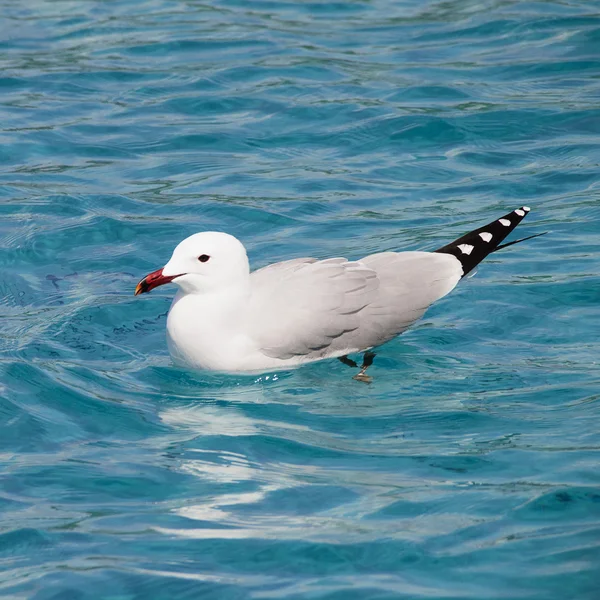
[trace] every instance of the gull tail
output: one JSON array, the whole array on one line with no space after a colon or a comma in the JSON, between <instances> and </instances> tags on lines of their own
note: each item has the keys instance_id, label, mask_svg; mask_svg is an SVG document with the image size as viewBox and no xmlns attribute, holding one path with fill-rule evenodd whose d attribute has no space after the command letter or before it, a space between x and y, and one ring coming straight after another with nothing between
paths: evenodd
<instances>
[{"instance_id":1,"label":"gull tail","mask_svg":"<svg viewBox=\"0 0 600 600\"><path fill-rule=\"evenodd\" d=\"M434 251L454 255L460 261L463 268L463 277L467 274L491 253L514 244L543 235L547 232L534 235L504 244L500 244L520 223L531 209L529 207L523 206L492 222L468 233L448 244Z\"/></svg>"}]
</instances>

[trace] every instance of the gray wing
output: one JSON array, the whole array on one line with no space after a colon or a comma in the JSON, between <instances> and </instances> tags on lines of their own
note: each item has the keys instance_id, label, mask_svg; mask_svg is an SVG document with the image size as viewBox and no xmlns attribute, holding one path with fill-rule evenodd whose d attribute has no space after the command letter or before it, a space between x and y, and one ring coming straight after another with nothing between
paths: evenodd
<instances>
[{"instance_id":1,"label":"gray wing","mask_svg":"<svg viewBox=\"0 0 600 600\"><path fill-rule=\"evenodd\" d=\"M374 347L396 336L421 317L429 305L452 290L462 275L462 269L458 260L450 255L421 252L388 253L370 255L355 263L339 258L322 261L306 258L276 263L251 274L252 293L248 312L255 317L250 325L251 335L259 344L263 353L273 358L286 359L301 355L309 359L327 356L337 356Z\"/></svg>"},{"instance_id":2,"label":"gray wing","mask_svg":"<svg viewBox=\"0 0 600 600\"><path fill-rule=\"evenodd\" d=\"M360 312L375 299L379 282L374 271L359 262L351 262L341 257L322 261L311 259L298 259L270 265L251 274L252 291L248 313L256 317L249 325L252 337L258 342L263 353L273 358L286 359L296 356L316 357L329 355L334 341L355 330L360 326Z\"/></svg>"},{"instance_id":3,"label":"gray wing","mask_svg":"<svg viewBox=\"0 0 600 600\"><path fill-rule=\"evenodd\" d=\"M380 283L377 296L361 313L361 323L357 344L363 348L373 347L382 344L403 332L422 316L430 305L450 292L457 284L463 274L460 262L452 256L426 252L387 252L368 256L360 261L376 272Z\"/></svg>"}]
</instances>

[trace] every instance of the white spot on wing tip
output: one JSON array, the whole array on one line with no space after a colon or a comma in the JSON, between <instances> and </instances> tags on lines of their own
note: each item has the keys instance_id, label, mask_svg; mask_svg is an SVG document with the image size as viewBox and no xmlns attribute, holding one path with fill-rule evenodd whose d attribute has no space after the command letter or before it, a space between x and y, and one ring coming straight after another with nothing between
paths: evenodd
<instances>
[{"instance_id":1,"label":"white spot on wing tip","mask_svg":"<svg viewBox=\"0 0 600 600\"><path fill-rule=\"evenodd\" d=\"M487 232L483 232L478 235L486 242L490 242L493 237L493 236L491 233Z\"/></svg>"},{"instance_id":2,"label":"white spot on wing tip","mask_svg":"<svg viewBox=\"0 0 600 600\"><path fill-rule=\"evenodd\" d=\"M523 217L525 215L525 211L520 209L516 209L514 212L519 216Z\"/></svg>"},{"instance_id":3,"label":"white spot on wing tip","mask_svg":"<svg viewBox=\"0 0 600 600\"><path fill-rule=\"evenodd\" d=\"M510 220L506 219L499 219L499 222L504 226L510 226L511 224Z\"/></svg>"},{"instance_id":4,"label":"white spot on wing tip","mask_svg":"<svg viewBox=\"0 0 600 600\"><path fill-rule=\"evenodd\" d=\"M529 208L531 207L523 206L522 209L523 210L526 212L530 212L531 209Z\"/></svg>"},{"instance_id":5,"label":"white spot on wing tip","mask_svg":"<svg viewBox=\"0 0 600 600\"><path fill-rule=\"evenodd\" d=\"M474 246L467 244L461 244L457 246L461 251L463 254L470 255L474 247Z\"/></svg>"}]
</instances>

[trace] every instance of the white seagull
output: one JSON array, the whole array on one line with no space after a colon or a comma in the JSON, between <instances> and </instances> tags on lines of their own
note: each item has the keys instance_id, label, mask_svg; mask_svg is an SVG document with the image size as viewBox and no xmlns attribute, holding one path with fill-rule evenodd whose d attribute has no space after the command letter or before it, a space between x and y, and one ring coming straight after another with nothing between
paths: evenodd
<instances>
[{"instance_id":1,"label":"white seagull","mask_svg":"<svg viewBox=\"0 0 600 600\"><path fill-rule=\"evenodd\" d=\"M364 351L363 364L355 379L371 381L365 373L375 355L371 350L402 333L421 317L430 305L450 292L460 280L490 253L523 240L500 245L531 209L524 206L432 252L415 251L376 253L359 260L300 258L279 262L251 272L245 248L234 236L219 232L196 233L179 243L165 266L143 278L136 287L135 296L172 281L180 287L167 314L167 342L174 362L192 368L228 372L256 372L289 368L313 361L336 357L352 367L358 367L347 355Z\"/></svg>"}]
</instances>

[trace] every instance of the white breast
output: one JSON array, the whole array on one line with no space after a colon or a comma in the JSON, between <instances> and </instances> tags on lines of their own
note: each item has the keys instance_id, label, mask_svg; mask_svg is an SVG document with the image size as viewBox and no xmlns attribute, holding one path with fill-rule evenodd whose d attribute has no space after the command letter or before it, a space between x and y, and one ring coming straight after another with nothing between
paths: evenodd
<instances>
[{"instance_id":1,"label":"white breast","mask_svg":"<svg viewBox=\"0 0 600 600\"><path fill-rule=\"evenodd\" d=\"M171 306L167 320L167 339L169 350L174 361L194 368L223 371L231 371L240 370L247 356L253 352L252 341L244 334L246 314L240 296L230 291L226 293L197 295L178 293Z\"/></svg>"}]
</instances>

